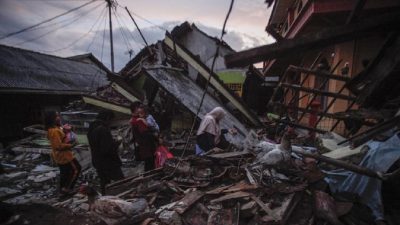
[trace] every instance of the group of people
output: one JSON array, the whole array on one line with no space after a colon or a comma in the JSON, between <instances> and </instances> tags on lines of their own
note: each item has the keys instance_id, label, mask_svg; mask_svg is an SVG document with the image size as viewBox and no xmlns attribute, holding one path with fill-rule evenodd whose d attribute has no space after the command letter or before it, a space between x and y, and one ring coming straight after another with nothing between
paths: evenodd
<instances>
[{"instance_id":1,"label":"group of people","mask_svg":"<svg viewBox=\"0 0 400 225\"><path fill-rule=\"evenodd\" d=\"M112 181L123 179L124 175L121 169L122 164L118 152L118 147L120 143L113 139L109 125L109 122L113 119L114 115L111 111L102 111L97 116L96 120L90 124L87 135L92 157L92 165L95 168L100 179L101 192L104 194L106 185ZM140 102L134 102L131 106L131 110L132 116L130 122L132 134L132 140L135 147L135 159L138 161L144 161L144 170L148 171L162 166L167 158L173 157L163 142L163 137L160 133L160 129L155 119L149 112L148 108ZM51 155L54 162L58 165L60 172L60 191L61 195L68 195L72 194L74 185L81 171L81 166L73 154L72 149L77 143L76 138L71 131L71 126L66 126L62 127L60 116L56 111L46 113L45 124L52 149ZM226 113L222 107L216 107L203 118L197 132L196 145L196 155L202 155L215 147L226 148L228 143L222 135L228 131L220 129L220 122L225 116Z\"/></svg>"}]
</instances>

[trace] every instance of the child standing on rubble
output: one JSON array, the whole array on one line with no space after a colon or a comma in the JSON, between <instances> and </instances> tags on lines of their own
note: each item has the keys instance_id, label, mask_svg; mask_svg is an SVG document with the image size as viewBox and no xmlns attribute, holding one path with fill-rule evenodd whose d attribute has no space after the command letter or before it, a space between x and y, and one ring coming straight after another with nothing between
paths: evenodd
<instances>
[{"instance_id":1,"label":"child standing on rubble","mask_svg":"<svg viewBox=\"0 0 400 225\"><path fill-rule=\"evenodd\" d=\"M47 136L50 142L52 150L51 152L51 156L54 162L58 165L60 172L60 193L62 198L72 193L73 188L76 182L81 171L81 167L79 163L73 155L72 148L75 144L63 143L65 135L61 128L61 121L60 117L58 113L54 111L48 111L45 116L45 127L47 131Z\"/></svg>"}]
</instances>

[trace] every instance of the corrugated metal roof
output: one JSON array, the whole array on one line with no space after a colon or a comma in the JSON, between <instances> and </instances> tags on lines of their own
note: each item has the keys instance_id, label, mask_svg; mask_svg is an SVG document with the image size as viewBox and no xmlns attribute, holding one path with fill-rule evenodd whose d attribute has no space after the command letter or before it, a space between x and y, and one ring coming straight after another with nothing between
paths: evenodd
<instances>
[{"instance_id":1,"label":"corrugated metal roof","mask_svg":"<svg viewBox=\"0 0 400 225\"><path fill-rule=\"evenodd\" d=\"M105 71L93 65L85 63L77 62L72 60L31 51L2 45L0 45L0 89L26 89L35 90L58 91L78 91L83 92L94 91L99 87L108 83L107 79L107 75Z\"/></svg>"},{"instance_id":2,"label":"corrugated metal roof","mask_svg":"<svg viewBox=\"0 0 400 225\"><path fill-rule=\"evenodd\" d=\"M170 69L164 68L148 68L144 71L157 82L168 92L173 95L176 99L186 107L193 113L196 114L199 105L204 91L195 83L181 72ZM227 110L226 111L227 113L225 117L221 122L221 128L229 129L235 127L239 130L241 134L239 134L237 138L244 139L243 135L248 133L247 128L233 115ZM205 97L204 101L199 113L199 118L201 119L209 112L216 107L221 105L220 103L207 93Z\"/></svg>"}]
</instances>

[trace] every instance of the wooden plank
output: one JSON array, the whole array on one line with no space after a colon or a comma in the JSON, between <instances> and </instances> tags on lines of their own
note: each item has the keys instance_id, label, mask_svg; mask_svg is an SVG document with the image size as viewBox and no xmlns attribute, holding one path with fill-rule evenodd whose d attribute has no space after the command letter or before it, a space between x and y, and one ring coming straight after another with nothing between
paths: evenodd
<instances>
[{"instance_id":1,"label":"wooden plank","mask_svg":"<svg viewBox=\"0 0 400 225\"><path fill-rule=\"evenodd\" d=\"M350 141L355 142L357 143L356 147L362 144L371 139L375 136L384 132L400 124L400 110L399 110L396 115L398 115L390 119L378 124L375 126L367 130L357 134L346 140L339 142L338 145L340 145Z\"/></svg>"},{"instance_id":2,"label":"wooden plank","mask_svg":"<svg viewBox=\"0 0 400 225\"><path fill-rule=\"evenodd\" d=\"M383 179L383 175L379 172L374 171L368 168L357 165L343 161L331 158L321 155L317 154L313 154L309 152L302 150L293 148L292 151L305 157L309 157L335 166L350 171L363 175L369 176L374 178Z\"/></svg>"},{"instance_id":3,"label":"wooden plank","mask_svg":"<svg viewBox=\"0 0 400 225\"><path fill-rule=\"evenodd\" d=\"M244 182L240 182L231 187L227 189L222 191L224 193L236 192L241 191L245 191L254 190L259 188L259 186L255 184L248 184Z\"/></svg>"},{"instance_id":4,"label":"wooden plank","mask_svg":"<svg viewBox=\"0 0 400 225\"><path fill-rule=\"evenodd\" d=\"M307 109L295 106L291 106L277 102L274 102L270 104L277 105L282 107L286 107L291 109L296 110L307 113L314 113L316 112L310 109ZM343 116L341 117L331 113L326 113L319 111L318 111L315 113L319 116L327 117L336 119L343 118Z\"/></svg>"},{"instance_id":5,"label":"wooden plank","mask_svg":"<svg viewBox=\"0 0 400 225\"><path fill-rule=\"evenodd\" d=\"M275 119L275 121L279 121L278 122L286 124L292 126L297 127L303 129L314 131L319 133L323 133L322 134L327 132L327 131L316 128L307 127L307 126L292 122L280 119Z\"/></svg>"},{"instance_id":6,"label":"wooden plank","mask_svg":"<svg viewBox=\"0 0 400 225\"><path fill-rule=\"evenodd\" d=\"M264 211L276 221L279 221L279 218L273 210L271 209L265 204L260 199L254 195L251 195L251 197Z\"/></svg>"},{"instance_id":7,"label":"wooden plank","mask_svg":"<svg viewBox=\"0 0 400 225\"><path fill-rule=\"evenodd\" d=\"M293 193L286 196L284 200L282 200L282 203L280 207L273 210L276 215L280 218L280 223L282 224L286 224L287 220L289 219L291 214L301 199L301 197L302 193L296 192L298 193Z\"/></svg>"},{"instance_id":8,"label":"wooden plank","mask_svg":"<svg viewBox=\"0 0 400 225\"><path fill-rule=\"evenodd\" d=\"M208 155L209 157L222 159L225 158L229 158L241 156L252 155L250 152L246 151L239 151L235 152L231 152L223 153Z\"/></svg>"},{"instance_id":9,"label":"wooden plank","mask_svg":"<svg viewBox=\"0 0 400 225\"><path fill-rule=\"evenodd\" d=\"M11 150L17 152L34 153L45 154L49 154L51 153L51 149L49 148L36 148L20 147L15 147L11 148Z\"/></svg>"},{"instance_id":10,"label":"wooden plank","mask_svg":"<svg viewBox=\"0 0 400 225\"><path fill-rule=\"evenodd\" d=\"M297 38L283 40L279 42L254 48L231 54L225 56L225 62L228 68L245 66L267 60L281 57L285 55L313 50L356 39L357 38L364 38L377 33L377 32L381 31L396 30L400 21L400 13L391 13L369 18L359 22L342 26L324 28L318 32L314 32Z\"/></svg>"},{"instance_id":11,"label":"wooden plank","mask_svg":"<svg viewBox=\"0 0 400 225\"><path fill-rule=\"evenodd\" d=\"M338 94L326 91L323 91L315 89L308 88L297 85L285 83L281 83L282 88L283 87L290 88L297 90L311 93L329 97L333 97L342 99L347 100L353 101L356 99L353 97L341 94Z\"/></svg>"},{"instance_id":12,"label":"wooden plank","mask_svg":"<svg viewBox=\"0 0 400 225\"><path fill-rule=\"evenodd\" d=\"M347 146L340 148L334 150L323 154L324 156L335 159L341 159L354 155L360 154L361 153L361 149L365 146L363 145L353 149L349 147L351 146Z\"/></svg>"},{"instance_id":13,"label":"wooden plank","mask_svg":"<svg viewBox=\"0 0 400 225\"><path fill-rule=\"evenodd\" d=\"M113 81L111 85L112 87L112 88L116 90L116 91L122 95L130 101L132 102L139 101L140 101L139 99L130 93L122 87L116 83L114 82Z\"/></svg>"},{"instance_id":14,"label":"wooden plank","mask_svg":"<svg viewBox=\"0 0 400 225\"><path fill-rule=\"evenodd\" d=\"M222 186L223 187L218 187L212 190L206 192L206 194L211 194L209 195L214 194L218 194L223 193L221 192L233 186L233 183L232 185Z\"/></svg>"},{"instance_id":15,"label":"wooden plank","mask_svg":"<svg viewBox=\"0 0 400 225\"><path fill-rule=\"evenodd\" d=\"M93 105L107 109L118 112L126 114L131 115L130 109L127 107L121 106L111 103L104 101L92 97L86 96L84 96L82 97L85 103Z\"/></svg>"},{"instance_id":16,"label":"wooden plank","mask_svg":"<svg viewBox=\"0 0 400 225\"><path fill-rule=\"evenodd\" d=\"M246 175L249 181L252 185L256 185L257 183L257 182L254 178L252 174L248 168L247 166L245 167Z\"/></svg>"},{"instance_id":17,"label":"wooden plank","mask_svg":"<svg viewBox=\"0 0 400 225\"><path fill-rule=\"evenodd\" d=\"M140 181L149 177L153 177L155 175L159 175L163 172L163 168L158 168L156 169L142 173L142 174L129 177L119 180L107 185L107 186L105 187L110 188L122 185L128 182L136 181L134 182Z\"/></svg>"},{"instance_id":18,"label":"wooden plank","mask_svg":"<svg viewBox=\"0 0 400 225\"><path fill-rule=\"evenodd\" d=\"M357 1L354 6L351 12L346 21L346 24L349 24L357 20L357 18L363 9L367 1L368 0L357 0Z\"/></svg>"},{"instance_id":19,"label":"wooden plank","mask_svg":"<svg viewBox=\"0 0 400 225\"><path fill-rule=\"evenodd\" d=\"M250 193L244 192L238 191L240 192L236 192L229 194L227 194L218 198L214 199L209 202L212 204L214 204L229 200L241 198L250 197L251 195Z\"/></svg>"},{"instance_id":20,"label":"wooden plank","mask_svg":"<svg viewBox=\"0 0 400 225\"><path fill-rule=\"evenodd\" d=\"M36 129L39 128L43 128L43 125L37 124L35 125L33 125L23 128L24 131L37 134L46 135L47 135L47 131L46 131L42 129Z\"/></svg>"},{"instance_id":21,"label":"wooden plank","mask_svg":"<svg viewBox=\"0 0 400 225\"><path fill-rule=\"evenodd\" d=\"M310 74L315 76L338 80L346 82L351 80L350 79L349 77L333 74L331 74L331 73L318 70L312 70L304 68L291 65L288 68L289 71L292 71L297 72ZM290 75L294 75L296 74L290 73L287 74Z\"/></svg>"},{"instance_id":22,"label":"wooden plank","mask_svg":"<svg viewBox=\"0 0 400 225\"><path fill-rule=\"evenodd\" d=\"M216 74L212 71L204 64L195 58L190 52L180 45L172 40L167 34L163 42L172 49L176 50L177 54L181 57L187 62L195 69L207 80L211 75L210 83L215 89L232 103L247 119L257 126L261 126L263 124L258 120L257 116L252 113L237 96L233 93L218 79Z\"/></svg>"},{"instance_id":23,"label":"wooden plank","mask_svg":"<svg viewBox=\"0 0 400 225\"><path fill-rule=\"evenodd\" d=\"M182 199L178 201L177 205L174 206L174 210L180 214L183 214L188 209L196 202L201 198L204 196L204 192L198 190L189 193L185 195Z\"/></svg>"}]
</instances>

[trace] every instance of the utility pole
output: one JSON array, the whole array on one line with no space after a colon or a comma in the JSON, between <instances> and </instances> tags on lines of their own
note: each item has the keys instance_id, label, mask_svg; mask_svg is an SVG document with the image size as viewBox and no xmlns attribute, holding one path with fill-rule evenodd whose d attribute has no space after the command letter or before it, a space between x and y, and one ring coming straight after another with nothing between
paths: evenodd
<instances>
[{"instance_id":1,"label":"utility pole","mask_svg":"<svg viewBox=\"0 0 400 225\"><path fill-rule=\"evenodd\" d=\"M104 0L108 3L109 13L109 19L110 35L110 39L111 55L111 71L114 72L114 54L113 43L112 22L112 18L111 13L113 0Z\"/></svg>"}]
</instances>

